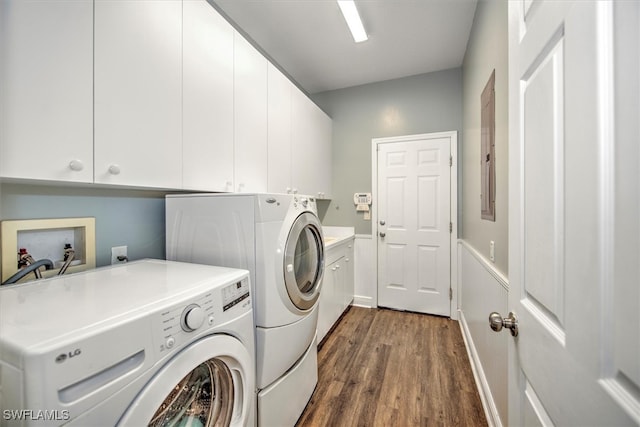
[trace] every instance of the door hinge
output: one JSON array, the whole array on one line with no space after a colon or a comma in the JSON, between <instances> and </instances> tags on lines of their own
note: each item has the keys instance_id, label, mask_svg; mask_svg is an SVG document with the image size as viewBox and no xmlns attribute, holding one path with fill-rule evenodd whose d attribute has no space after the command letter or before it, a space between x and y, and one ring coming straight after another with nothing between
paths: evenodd
<instances>
[{"instance_id":1,"label":"door hinge","mask_svg":"<svg viewBox=\"0 0 640 427\"><path fill-rule=\"evenodd\" d=\"M449 227L449 231L451 235L452 232L452 227L453 229L452 222L450 222Z\"/></svg>"},{"instance_id":2,"label":"door hinge","mask_svg":"<svg viewBox=\"0 0 640 427\"><path fill-rule=\"evenodd\" d=\"M451 155L450 157L450 161L449 164L450 162L450 167L452 167L453 159Z\"/></svg>"},{"instance_id":3,"label":"door hinge","mask_svg":"<svg viewBox=\"0 0 640 427\"><path fill-rule=\"evenodd\" d=\"M451 300L453 299L453 295L452 288L450 288L449 291L449 299Z\"/></svg>"}]
</instances>

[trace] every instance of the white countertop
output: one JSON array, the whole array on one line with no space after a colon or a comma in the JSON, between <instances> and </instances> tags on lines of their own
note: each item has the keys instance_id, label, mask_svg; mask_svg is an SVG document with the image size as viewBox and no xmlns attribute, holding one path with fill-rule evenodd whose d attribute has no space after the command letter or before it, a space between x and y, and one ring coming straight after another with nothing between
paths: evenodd
<instances>
[{"instance_id":1,"label":"white countertop","mask_svg":"<svg viewBox=\"0 0 640 427\"><path fill-rule=\"evenodd\" d=\"M323 226L323 230L324 238L325 250L344 241L350 240L355 238L355 232L354 227Z\"/></svg>"}]
</instances>

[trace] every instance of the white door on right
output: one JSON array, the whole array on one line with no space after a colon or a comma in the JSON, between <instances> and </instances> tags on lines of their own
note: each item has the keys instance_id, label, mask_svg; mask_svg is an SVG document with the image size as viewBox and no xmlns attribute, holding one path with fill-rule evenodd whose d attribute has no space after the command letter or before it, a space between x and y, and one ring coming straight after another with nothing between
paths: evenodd
<instances>
[{"instance_id":1,"label":"white door on right","mask_svg":"<svg viewBox=\"0 0 640 427\"><path fill-rule=\"evenodd\" d=\"M640 424L640 177L639 44L640 4L635 1L514 1L509 1L509 91L510 95L509 194L509 305L517 320L518 333L509 343L509 426L611 426ZM514 326L503 312L505 320L494 327Z\"/></svg>"},{"instance_id":2,"label":"white door on right","mask_svg":"<svg viewBox=\"0 0 640 427\"><path fill-rule=\"evenodd\" d=\"M378 140L377 181L378 199L378 222L375 226L378 242L378 306L437 315L451 316L450 296L451 176L451 136L416 135Z\"/></svg>"}]
</instances>

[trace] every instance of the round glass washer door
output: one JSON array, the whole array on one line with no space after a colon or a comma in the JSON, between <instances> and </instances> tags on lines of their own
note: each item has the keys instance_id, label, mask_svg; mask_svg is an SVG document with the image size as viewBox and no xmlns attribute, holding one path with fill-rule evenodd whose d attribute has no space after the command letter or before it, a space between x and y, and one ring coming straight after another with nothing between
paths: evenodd
<instances>
[{"instance_id":1,"label":"round glass washer door","mask_svg":"<svg viewBox=\"0 0 640 427\"><path fill-rule=\"evenodd\" d=\"M208 427L229 426L233 414L234 404L233 378L231 372L224 362L214 358L201 363L188 374L175 386L156 411L148 424L149 427L166 427L170 426L183 427Z\"/></svg>"},{"instance_id":2,"label":"round glass washer door","mask_svg":"<svg viewBox=\"0 0 640 427\"><path fill-rule=\"evenodd\" d=\"M154 375L153 379L142 389L118 422L117 426L150 426L195 427L242 426L249 422L254 413L252 394L255 388L254 362L248 350L237 339L221 334L207 337L198 341L182 350Z\"/></svg>"},{"instance_id":3,"label":"round glass washer door","mask_svg":"<svg viewBox=\"0 0 640 427\"><path fill-rule=\"evenodd\" d=\"M324 267L324 244L321 229L321 225L316 215L306 212L297 217L292 226L286 243L284 255L284 275L286 289L290 299L299 310L307 310L312 308L319 297Z\"/></svg>"}]
</instances>

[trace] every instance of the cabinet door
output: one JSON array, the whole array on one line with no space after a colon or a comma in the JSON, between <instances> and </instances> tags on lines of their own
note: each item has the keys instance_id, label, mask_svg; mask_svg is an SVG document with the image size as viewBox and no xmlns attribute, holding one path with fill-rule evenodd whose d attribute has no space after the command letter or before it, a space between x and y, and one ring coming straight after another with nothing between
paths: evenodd
<instances>
[{"instance_id":1,"label":"cabinet door","mask_svg":"<svg viewBox=\"0 0 640 427\"><path fill-rule=\"evenodd\" d=\"M2 0L0 4L0 95L0 175L7 177L86 182L93 181L93 1L81 0L67 2Z\"/></svg>"},{"instance_id":2,"label":"cabinet door","mask_svg":"<svg viewBox=\"0 0 640 427\"><path fill-rule=\"evenodd\" d=\"M268 192L275 193L287 193L291 191L291 172L292 164L291 160L292 126L292 103L291 99L294 86L288 78L271 64L269 62L268 69Z\"/></svg>"},{"instance_id":3,"label":"cabinet door","mask_svg":"<svg viewBox=\"0 0 640 427\"><path fill-rule=\"evenodd\" d=\"M352 240L347 243L345 251L344 269L344 310L353 302L355 291L355 282L354 251L354 241Z\"/></svg>"},{"instance_id":4,"label":"cabinet door","mask_svg":"<svg viewBox=\"0 0 640 427\"><path fill-rule=\"evenodd\" d=\"M182 163L181 147L182 83L182 0L120 0L95 0L95 182L154 187L180 188Z\"/></svg>"},{"instance_id":5,"label":"cabinet door","mask_svg":"<svg viewBox=\"0 0 640 427\"><path fill-rule=\"evenodd\" d=\"M187 189L211 191L233 191L233 59L234 29L206 0L196 0L183 2L183 173L183 187Z\"/></svg>"},{"instance_id":6,"label":"cabinet door","mask_svg":"<svg viewBox=\"0 0 640 427\"><path fill-rule=\"evenodd\" d=\"M332 325L336 323L343 312L345 307L344 305L345 295L345 274L346 270L345 265L345 258L343 255L335 264L335 271L332 267L332 273L334 277L334 295L332 307Z\"/></svg>"},{"instance_id":7,"label":"cabinet door","mask_svg":"<svg viewBox=\"0 0 640 427\"><path fill-rule=\"evenodd\" d=\"M323 279L323 283L320 295L319 302L318 324L317 328L318 338L319 343L326 335L332 326L335 320L335 301L337 297L335 287L336 266L339 261L334 262L326 265Z\"/></svg>"},{"instance_id":8,"label":"cabinet door","mask_svg":"<svg viewBox=\"0 0 640 427\"><path fill-rule=\"evenodd\" d=\"M330 196L331 168L331 120L306 95L296 88L293 92L292 99L292 179L294 188L300 193L322 198Z\"/></svg>"},{"instance_id":9,"label":"cabinet door","mask_svg":"<svg viewBox=\"0 0 640 427\"><path fill-rule=\"evenodd\" d=\"M301 194L314 195L313 182L313 170L317 167L314 163L318 160L313 157L314 145L311 139L313 125L312 120L312 115L313 107L312 103L301 90L295 88L292 92L292 179L293 191Z\"/></svg>"},{"instance_id":10,"label":"cabinet door","mask_svg":"<svg viewBox=\"0 0 640 427\"><path fill-rule=\"evenodd\" d=\"M315 170L313 185L316 192L311 194L319 198L328 199L332 197L332 120L321 109L314 105L313 134L315 152L317 156L317 169Z\"/></svg>"},{"instance_id":11,"label":"cabinet door","mask_svg":"<svg viewBox=\"0 0 640 427\"><path fill-rule=\"evenodd\" d=\"M239 33L235 32L234 57L234 134L234 165L235 175L234 184L236 192L267 192L268 166L267 131L267 60L248 42Z\"/></svg>"}]
</instances>

